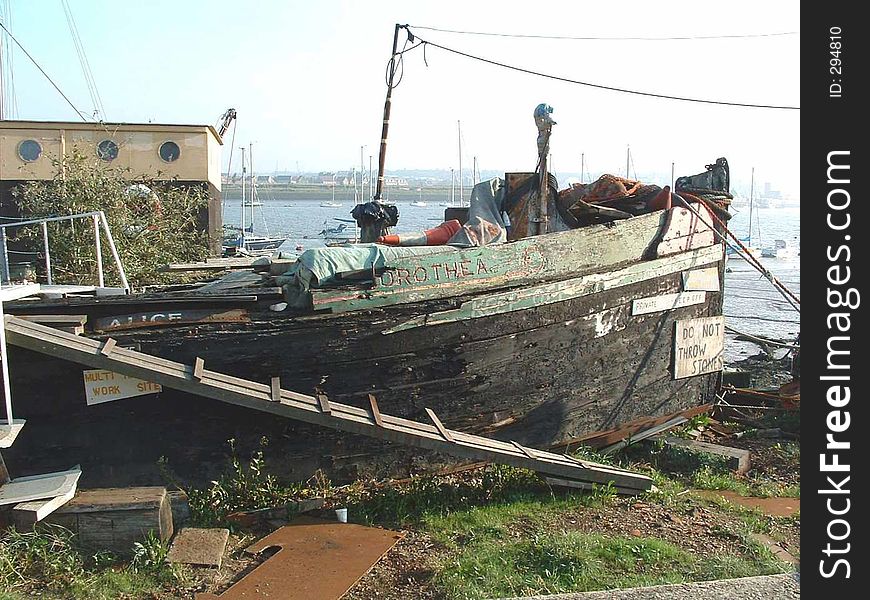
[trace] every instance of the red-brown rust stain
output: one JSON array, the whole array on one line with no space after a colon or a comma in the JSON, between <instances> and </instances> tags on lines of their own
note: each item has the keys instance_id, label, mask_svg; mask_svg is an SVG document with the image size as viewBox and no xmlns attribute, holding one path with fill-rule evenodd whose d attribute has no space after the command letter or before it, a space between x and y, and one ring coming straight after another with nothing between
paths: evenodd
<instances>
[{"instance_id":1,"label":"red-brown rust stain","mask_svg":"<svg viewBox=\"0 0 870 600\"><path fill-rule=\"evenodd\" d=\"M757 509L767 515L777 517L788 517L792 516L800 510L800 498L782 497L772 497L768 498L743 496L735 492L726 490L694 490L693 493L698 496L709 499L716 499L723 498L734 504L748 508Z\"/></svg>"},{"instance_id":2,"label":"red-brown rust stain","mask_svg":"<svg viewBox=\"0 0 870 600\"><path fill-rule=\"evenodd\" d=\"M246 600L259 599L282 600L337 600L371 569L404 535L399 532L300 516L288 525L278 529L248 548L247 553L258 554L270 548L278 548L276 552L243 578L219 595L209 593L196 595L196 600Z\"/></svg>"}]
</instances>

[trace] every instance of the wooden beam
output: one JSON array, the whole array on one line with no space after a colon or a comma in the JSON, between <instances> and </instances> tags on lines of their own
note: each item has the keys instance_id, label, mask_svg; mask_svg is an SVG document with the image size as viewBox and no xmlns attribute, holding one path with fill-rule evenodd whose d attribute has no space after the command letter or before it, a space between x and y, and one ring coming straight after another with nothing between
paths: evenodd
<instances>
[{"instance_id":1,"label":"wooden beam","mask_svg":"<svg viewBox=\"0 0 870 600\"><path fill-rule=\"evenodd\" d=\"M280 377L271 377L271 400L274 402L281 402L281 382Z\"/></svg>"},{"instance_id":2,"label":"wooden beam","mask_svg":"<svg viewBox=\"0 0 870 600\"><path fill-rule=\"evenodd\" d=\"M109 356L114 349L116 345L116 340L113 338L108 338L100 350L100 353L105 356Z\"/></svg>"},{"instance_id":3,"label":"wooden beam","mask_svg":"<svg viewBox=\"0 0 870 600\"><path fill-rule=\"evenodd\" d=\"M565 456L536 450L534 460L511 443L446 429L432 410L425 409L433 425L381 414L382 425L378 425L369 410L345 404L331 403L329 413L322 412L319 398L282 390L280 402L272 402L271 386L207 370L201 380L191 379L189 366L165 359L119 347L109 356L101 355L99 342L12 317L6 317L7 338L11 344L74 362L156 382L168 387L228 403L343 431L371 436L383 440L439 451L462 458L500 463L537 471L547 476L603 484L612 481L618 486L644 492L651 487L653 481L649 477L606 465L587 463L582 466Z\"/></svg>"},{"instance_id":4,"label":"wooden beam","mask_svg":"<svg viewBox=\"0 0 870 600\"><path fill-rule=\"evenodd\" d=\"M440 420L434 412L429 408L425 408L426 412L443 438L444 438L448 441L454 441L452 436L450 432L445 428Z\"/></svg>"},{"instance_id":5,"label":"wooden beam","mask_svg":"<svg viewBox=\"0 0 870 600\"><path fill-rule=\"evenodd\" d=\"M196 357L193 371L193 375L194 379L200 380L203 378L204 368L204 360L200 357Z\"/></svg>"},{"instance_id":6,"label":"wooden beam","mask_svg":"<svg viewBox=\"0 0 870 600\"><path fill-rule=\"evenodd\" d=\"M316 396L319 406L321 412L325 414L331 414L331 407L327 396L322 393L318 393Z\"/></svg>"},{"instance_id":7,"label":"wooden beam","mask_svg":"<svg viewBox=\"0 0 870 600\"><path fill-rule=\"evenodd\" d=\"M368 394L368 398L369 400L373 418L377 425L381 427L384 426L380 411L377 402L376 397L372 394Z\"/></svg>"}]
</instances>

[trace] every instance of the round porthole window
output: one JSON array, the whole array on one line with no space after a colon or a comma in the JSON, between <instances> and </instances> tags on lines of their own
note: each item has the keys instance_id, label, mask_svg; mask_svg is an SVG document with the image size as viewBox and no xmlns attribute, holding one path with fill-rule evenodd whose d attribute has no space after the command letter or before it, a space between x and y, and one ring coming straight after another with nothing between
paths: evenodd
<instances>
[{"instance_id":1,"label":"round porthole window","mask_svg":"<svg viewBox=\"0 0 870 600\"><path fill-rule=\"evenodd\" d=\"M28 139L19 143L18 148L18 155L20 159L26 162L32 162L37 160L42 154L42 146L36 140Z\"/></svg>"},{"instance_id":2,"label":"round porthole window","mask_svg":"<svg viewBox=\"0 0 870 600\"><path fill-rule=\"evenodd\" d=\"M97 154L100 159L106 161L112 161L118 157L119 149L118 145L114 141L106 139L100 142L97 146Z\"/></svg>"},{"instance_id":3,"label":"round porthole window","mask_svg":"<svg viewBox=\"0 0 870 600\"><path fill-rule=\"evenodd\" d=\"M159 148L159 157L166 162L174 162L180 157L180 148L175 142L169 141L165 141Z\"/></svg>"}]
</instances>

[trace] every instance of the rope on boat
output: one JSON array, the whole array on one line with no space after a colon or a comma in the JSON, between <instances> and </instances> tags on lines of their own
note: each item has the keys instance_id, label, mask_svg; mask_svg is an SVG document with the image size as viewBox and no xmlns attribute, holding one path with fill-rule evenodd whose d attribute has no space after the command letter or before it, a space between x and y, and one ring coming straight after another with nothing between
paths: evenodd
<instances>
[{"instance_id":1,"label":"rope on boat","mask_svg":"<svg viewBox=\"0 0 870 600\"><path fill-rule=\"evenodd\" d=\"M795 294L776 278L776 276L761 264L746 247L726 225L723 221L716 216L713 209L709 207L709 201L701 197L685 192L679 192L676 196L682 200L686 208L692 212L703 223L708 227L728 246L743 256L749 264L762 274L783 296L797 312L800 312L800 300ZM710 223L706 222L701 214L687 202L686 198L696 200L709 209L714 222L720 226L724 232L734 240L736 246L728 241L727 237L715 229Z\"/></svg>"}]
</instances>

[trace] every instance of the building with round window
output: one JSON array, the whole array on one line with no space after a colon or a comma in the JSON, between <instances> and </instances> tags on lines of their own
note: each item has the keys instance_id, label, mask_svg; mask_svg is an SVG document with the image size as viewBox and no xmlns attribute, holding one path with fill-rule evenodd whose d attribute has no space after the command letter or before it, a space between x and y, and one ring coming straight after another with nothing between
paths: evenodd
<instances>
[{"instance_id":1,"label":"building with round window","mask_svg":"<svg viewBox=\"0 0 870 600\"><path fill-rule=\"evenodd\" d=\"M23 182L54 179L58 174L57 166L62 158L74 152L83 157L91 157L97 167L117 168L132 179L143 177L166 181L179 186L202 186L208 190L210 198L207 214L202 217L202 225L209 233L210 248L216 254L220 254L222 237L221 193L221 154L222 140L212 126L200 125L11 121L0 121L0 216L19 216L11 191Z\"/></svg>"}]
</instances>

